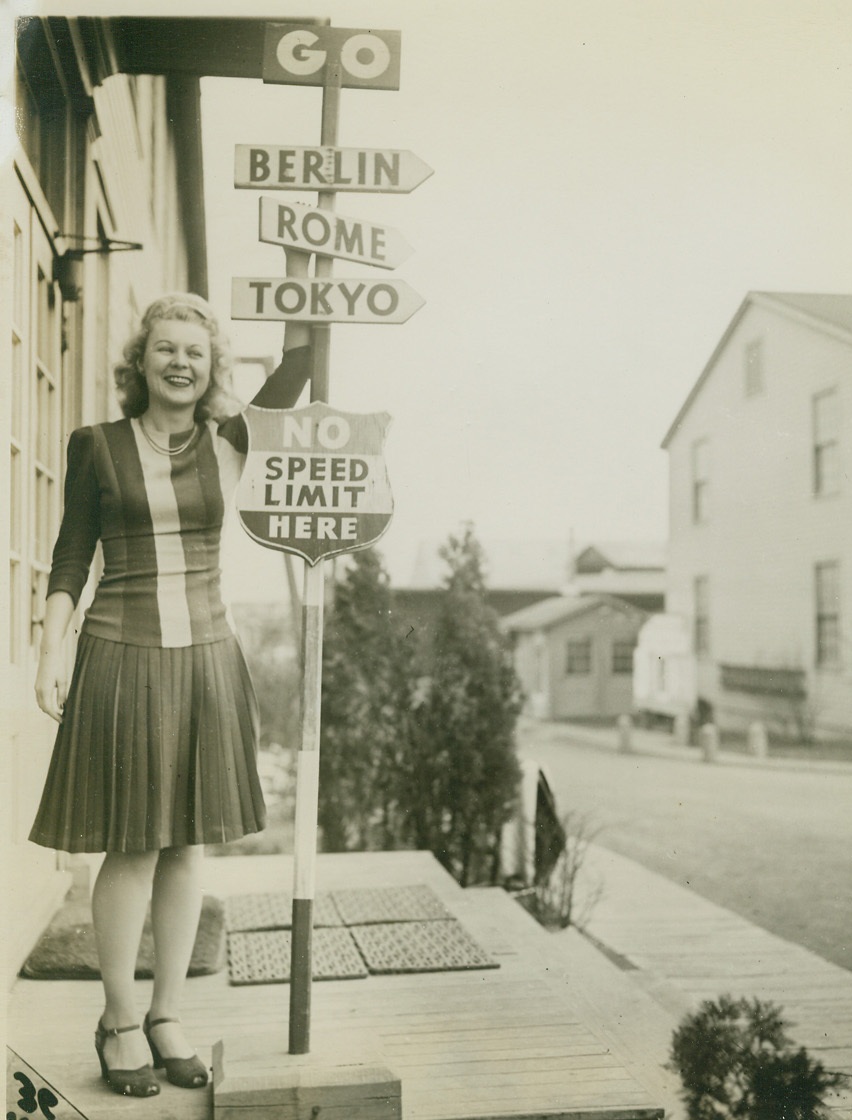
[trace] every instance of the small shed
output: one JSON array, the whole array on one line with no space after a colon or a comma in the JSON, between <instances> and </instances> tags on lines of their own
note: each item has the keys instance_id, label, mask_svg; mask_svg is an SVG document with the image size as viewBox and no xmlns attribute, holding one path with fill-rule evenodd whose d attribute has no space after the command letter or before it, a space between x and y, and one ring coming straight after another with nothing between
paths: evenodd
<instances>
[{"instance_id":1,"label":"small shed","mask_svg":"<svg viewBox=\"0 0 852 1120\"><path fill-rule=\"evenodd\" d=\"M561 596L552 597L503 618L500 625L512 638L514 662L525 694L525 713L535 718L609 720L631 710L633 655L639 631L649 616L646 611L614 596L605 595Z\"/></svg>"}]
</instances>

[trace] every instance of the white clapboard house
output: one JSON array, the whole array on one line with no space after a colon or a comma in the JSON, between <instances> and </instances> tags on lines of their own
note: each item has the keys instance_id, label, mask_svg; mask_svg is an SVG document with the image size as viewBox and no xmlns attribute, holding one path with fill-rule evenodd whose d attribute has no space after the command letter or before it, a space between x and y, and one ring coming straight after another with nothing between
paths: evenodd
<instances>
[{"instance_id":1,"label":"white clapboard house","mask_svg":"<svg viewBox=\"0 0 852 1120\"><path fill-rule=\"evenodd\" d=\"M701 705L702 720L712 716L721 727L742 728L757 718L777 732L794 735L849 736L852 732L852 301L852 295L752 292L746 296L664 437L670 465L670 530L666 626L657 622L641 635L637 661L638 705L653 707L655 691L671 713ZM669 652L674 676L666 671Z\"/></svg>"}]
</instances>

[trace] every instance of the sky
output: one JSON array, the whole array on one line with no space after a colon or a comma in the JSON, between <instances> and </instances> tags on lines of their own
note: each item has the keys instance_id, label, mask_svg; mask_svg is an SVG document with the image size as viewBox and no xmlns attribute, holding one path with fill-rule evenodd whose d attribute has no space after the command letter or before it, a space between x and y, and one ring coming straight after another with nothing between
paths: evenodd
<instances>
[{"instance_id":1,"label":"sky","mask_svg":"<svg viewBox=\"0 0 852 1120\"><path fill-rule=\"evenodd\" d=\"M442 540L470 520L481 540L664 541L667 533L667 462L660 441L748 290L852 292L852 6L845 0L526 0L523 5L502 0L213 0L79 0L74 10L93 14L230 15L285 18L324 16L340 27L399 29L402 34L400 91L342 90L338 145L410 149L435 170L411 195L339 194L339 213L395 227L415 250L395 272L423 297L425 305L405 324L333 326L330 401L344 410L391 413L386 457L395 499L394 520L379 545L396 586L407 583L419 541ZM210 291L239 355L277 354L284 334L281 323L229 322L231 277L282 275L282 251L257 239L258 192L233 188L234 144L314 145L320 141L320 90L246 80L203 79L202 100ZM336 261L334 276L388 277L386 272Z\"/></svg>"},{"instance_id":2,"label":"sky","mask_svg":"<svg viewBox=\"0 0 852 1120\"><path fill-rule=\"evenodd\" d=\"M393 524L379 545L396 584L406 582L418 541L444 538L470 519L481 539L665 540L667 529L667 461L659 442L748 290L852 291L852 6L846 3L676 2L448 0L411 3L348 0L344 3L276 4L277 16L326 15L337 26L402 30L400 91L342 91L339 145L412 149L435 173L410 195L338 194L340 213L388 224L401 232L416 251L395 272L419 292L426 304L405 325L340 325L332 328L331 403L355 411L388 411L394 419L385 450L396 502ZM319 90L234 80L204 79L202 96L212 302L227 307L231 275L280 275L281 249L256 241L258 192L232 188L233 144L313 144L319 142ZM230 335L240 353L270 352L280 347L282 324L234 323ZM372 268L335 262L335 276L386 275Z\"/></svg>"}]
</instances>

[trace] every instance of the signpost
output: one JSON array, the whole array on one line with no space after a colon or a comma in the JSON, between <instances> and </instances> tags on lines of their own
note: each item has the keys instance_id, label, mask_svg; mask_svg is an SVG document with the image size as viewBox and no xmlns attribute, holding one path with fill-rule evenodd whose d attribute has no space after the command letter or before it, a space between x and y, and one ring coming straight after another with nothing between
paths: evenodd
<instances>
[{"instance_id":1,"label":"signpost","mask_svg":"<svg viewBox=\"0 0 852 1120\"><path fill-rule=\"evenodd\" d=\"M431 175L431 169L409 151L337 147L340 88L392 90L399 88L400 32L268 23L264 42L263 81L323 87L321 138L318 147L240 144L235 149L235 187L251 189L318 190L318 207L297 206L267 197L259 200L259 240L316 255L313 277L237 277L232 282L232 318L251 320L295 320L314 324L310 406L291 410L246 409L250 448L236 500L244 529L259 544L301 556L305 561L302 627L301 743L297 758L289 1039L290 1055L310 1053L311 938L316 852L323 610L323 558L368 546L378 539L391 521L393 502L381 452L390 417L386 413L360 414L333 409L327 402L331 323L402 323L423 305L423 299L401 279L331 279L334 257L391 270L406 258L411 249L397 230L333 213L336 191L407 193ZM397 1087L383 1097L388 1116L399 1116L399 1082L389 1074L385 1080Z\"/></svg>"}]
</instances>

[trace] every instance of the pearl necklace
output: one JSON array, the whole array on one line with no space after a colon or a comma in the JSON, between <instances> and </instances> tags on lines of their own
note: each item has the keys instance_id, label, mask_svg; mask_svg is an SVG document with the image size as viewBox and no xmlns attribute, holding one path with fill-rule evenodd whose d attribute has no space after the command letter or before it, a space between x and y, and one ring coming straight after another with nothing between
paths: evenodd
<instances>
[{"instance_id":1,"label":"pearl necklace","mask_svg":"<svg viewBox=\"0 0 852 1120\"><path fill-rule=\"evenodd\" d=\"M177 447L166 447L157 442L150 434L147 429L141 417L139 423L144 436L151 447L160 454L172 457L179 455L187 449L195 437L197 430L197 426L194 426L186 440L182 444Z\"/></svg>"}]
</instances>

